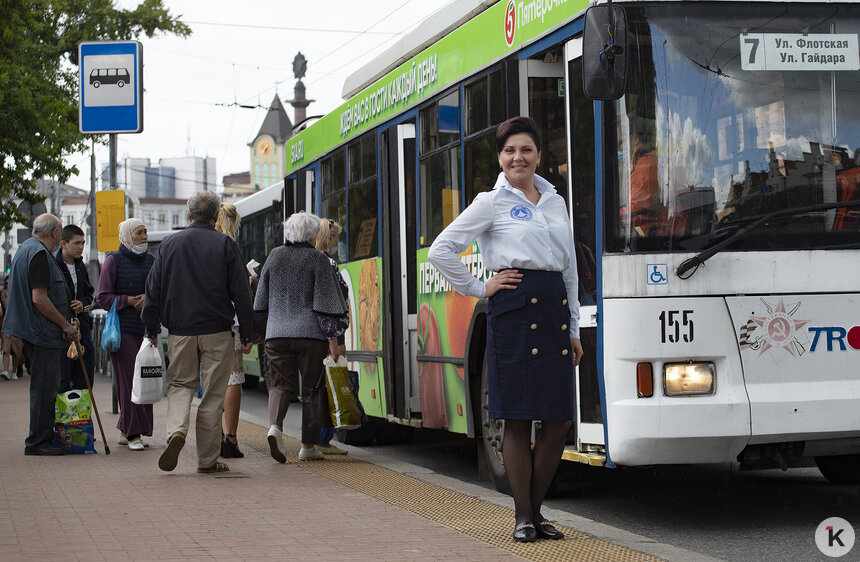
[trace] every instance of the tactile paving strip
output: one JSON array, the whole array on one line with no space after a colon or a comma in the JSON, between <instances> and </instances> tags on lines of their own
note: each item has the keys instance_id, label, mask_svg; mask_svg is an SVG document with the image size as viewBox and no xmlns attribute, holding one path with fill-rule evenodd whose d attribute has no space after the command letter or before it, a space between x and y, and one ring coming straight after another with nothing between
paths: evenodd
<instances>
[{"instance_id":1,"label":"tactile paving strip","mask_svg":"<svg viewBox=\"0 0 860 562\"><path fill-rule=\"evenodd\" d=\"M557 525L565 534L564 541L539 540L533 543L515 543L511 537L514 519L512 510L425 482L416 478L342 455L328 456L324 461L300 462L302 468L381 501L408 511L528 560L553 561L579 560L617 562L656 561L660 558L605 541L573 529ZM240 420L238 436L240 442L268 455L269 450L266 438L267 429ZM299 441L284 436L287 462L298 462Z\"/></svg>"}]
</instances>

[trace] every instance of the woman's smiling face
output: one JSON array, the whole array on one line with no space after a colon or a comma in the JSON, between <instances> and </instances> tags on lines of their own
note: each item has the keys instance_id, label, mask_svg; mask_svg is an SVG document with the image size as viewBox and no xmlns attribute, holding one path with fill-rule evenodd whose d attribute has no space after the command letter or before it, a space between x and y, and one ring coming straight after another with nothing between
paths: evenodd
<instances>
[{"instance_id":1,"label":"woman's smiling face","mask_svg":"<svg viewBox=\"0 0 860 562\"><path fill-rule=\"evenodd\" d=\"M498 155L500 165L509 182L517 188L527 188L534 186L534 177L536 169L540 162L540 154L531 136L526 133L517 133L507 138L501 151Z\"/></svg>"}]
</instances>

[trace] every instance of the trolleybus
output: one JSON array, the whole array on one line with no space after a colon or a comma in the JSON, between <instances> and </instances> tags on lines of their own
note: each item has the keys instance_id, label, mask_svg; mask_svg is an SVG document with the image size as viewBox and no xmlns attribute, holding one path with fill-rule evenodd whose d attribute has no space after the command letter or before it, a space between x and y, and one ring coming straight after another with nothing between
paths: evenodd
<instances>
[{"instance_id":1,"label":"trolleybus","mask_svg":"<svg viewBox=\"0 0 860 562\"><path fill-rule=\"evenodd\" d=\"M817 465L831 482L858 482L860 473L860 207L855 206L860 178L860 89L858 54L859 9L851 2L621 1L587 42L585 0L476 1L451 3L409 36L346 79L343 105L286 141L286 175L280 198L283 216L301 208L340 222L345 229L335 258L350 287L351 324L347 357L360 373L360 397L366 411L376 422L437 428L481 438L496 485L505 486L501 451L503 424L486 416L485 302L455 293L427 260L428 246L480 191L490 189L498 172L494 141L495 127L511 115L530 115L541 126L544 146L539 171L567 201L576 245L584 361L576 371L576 418L563 458L606 467L685 463L739 462L743 468ZM479 278L488 278L476 243L460 257ZM372 423L345 439L367 442L384 423Z\"/></svg>"}]
</instances>

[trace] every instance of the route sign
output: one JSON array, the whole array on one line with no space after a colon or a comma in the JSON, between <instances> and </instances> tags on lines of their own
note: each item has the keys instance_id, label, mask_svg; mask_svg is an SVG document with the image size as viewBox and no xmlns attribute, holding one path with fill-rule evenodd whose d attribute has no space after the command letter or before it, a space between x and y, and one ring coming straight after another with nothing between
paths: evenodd
<instances>
[{"instance_id":1,"label":"route sign","mask_svg":"<svg viewBox=\"0 0 860 562\"><path fill-rule=\"evenodd\" d=\"M143 129L143 84L142 43L135 41L103 41L101 42L83 42L78 45L79 67L79 128L82 133L100 134L109 133L140 133Z\"/></svg>"},{"instance_id":2,"label":"route sign","mask_svg":"<svg viewBox=\"0 0 860 562\"><path fill-rule=\"evenodd\" d=\"M121 222L125 220L125 195L123 191L117 190L110 191L96 191L97 242L98 251L103 252L118 251L120 244L118 227Z\"/></svg>"}]
</instances>

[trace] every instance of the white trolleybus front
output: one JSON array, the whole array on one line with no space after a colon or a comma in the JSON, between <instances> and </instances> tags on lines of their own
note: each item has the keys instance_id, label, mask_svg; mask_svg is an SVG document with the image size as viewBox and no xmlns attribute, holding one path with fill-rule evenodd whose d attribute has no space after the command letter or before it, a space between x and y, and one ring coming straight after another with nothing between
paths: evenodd
<instances>
[{"instance_id":1,"label":"white trolleybus front","mask_svg":"<svg viewBox=\"0 0 860 562\"><path fill-rule=\"evenodd\" d=\"M607 464L635 465L740 461L742 467L818 466L828 479L839 482L860 481L860 311L857 277L860 272L860 201L856 189L860 174L860 79L858 53L859 20L855 5L844 3L646 3L626 4L626 44L614 54L611 39L600 41L594 88L619 99L596 102L596 124L603 162L598 168L599 263L597 305L602 423L579 433L579 448L587 441L606 454ZM612 72L613 54L626 62L626 73Z\"/></svg>"}]
</instances>

